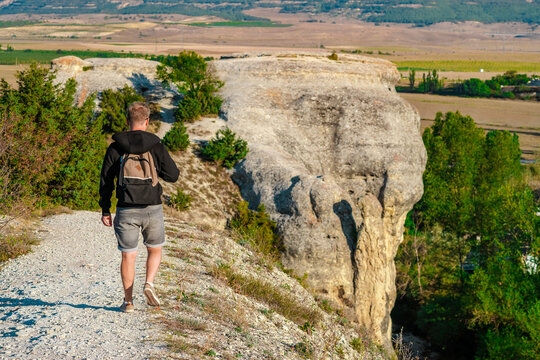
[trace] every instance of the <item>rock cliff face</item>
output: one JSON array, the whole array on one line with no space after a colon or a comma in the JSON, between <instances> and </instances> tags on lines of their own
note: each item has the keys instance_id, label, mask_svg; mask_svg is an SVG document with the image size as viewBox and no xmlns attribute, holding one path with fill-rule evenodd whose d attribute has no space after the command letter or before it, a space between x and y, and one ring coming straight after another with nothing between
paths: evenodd
<instances>
[{"instance_id":1,"label":"rock cliff face","mask_svg":"<svg viewBox=\"0 0 540 360\"><path fill-rule=\"evenodd\" d=\"M389 62L365 57L343 56L337 61L311 55L287 55L236 58L218 61L215 65L218 75L226 84L222 91L225 101L222 111L228 126L248 142L251 150L246 159L237 166L233 178L239 184L243 197L248 200L253 208L262 203L276 222L284 243L283 264L300 275L307 273L310 286L317 292L340 304L354 314L359 323L372 331L377 341L390 347L391 325L390 313L396 297L394 256L401 241L406 214L422 195L422 175L427 157L419 132L419 117L416 111L395 93L394 85L399 78L396 68Z\"/></svg>"}]
</instances>

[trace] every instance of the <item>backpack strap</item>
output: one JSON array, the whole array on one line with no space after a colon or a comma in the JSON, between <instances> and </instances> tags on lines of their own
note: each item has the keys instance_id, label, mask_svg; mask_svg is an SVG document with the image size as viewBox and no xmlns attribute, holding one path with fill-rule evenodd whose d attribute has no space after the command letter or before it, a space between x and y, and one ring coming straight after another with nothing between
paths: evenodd
<instances>
[{"instance_id":1,"label":"backpack strap","mask_svg":"<svg viewBox=\"0 0 540 360\"><path fill-rule=\"evenodd\" d=\"M120 169L118 177L118 185L121 187L125 186L124 181L124 172L125 158L126 160L129 156L129 154L127 152L120 157L120 164L119 169Z\"/></svg>"}]
</instances>

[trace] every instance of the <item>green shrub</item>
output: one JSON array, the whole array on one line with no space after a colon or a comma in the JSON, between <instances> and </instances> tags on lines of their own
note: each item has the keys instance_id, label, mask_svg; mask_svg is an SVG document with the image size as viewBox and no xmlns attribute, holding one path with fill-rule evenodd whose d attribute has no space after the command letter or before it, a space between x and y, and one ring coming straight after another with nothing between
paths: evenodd
<instances>
[{"instance_id":1,"label":"green shrub","mask_svg":"<svg viewBox=\"0 0 540 360\"><path fill-rule=\"evenodd\" d=\"M175 110L174 115L177 122L192 122L200 118L202 111L201 104L198 99L194 97L191 93L186 93L182 101L178 105L178 106Z\"/></svg>"},{"instance_id":2,"label":"green shrub","mask_svg":"<svg viewBox=\"0 0 540 360\"><path fill-rule=\"evenodd\" d=\"M170 206L176 209L176 210L183 211L188 210L191 205L192 197L188 194L184 193L181 189L177 188L177 192L171 196L170 202Z\"/></svg>"},{"instance_id":3,"label":"green shrub","mask_svg":"<svg viewBox=\"0 0 540 360\"><path fill-rule=\"evenodd\" d=\"M460 89L460 93L468 96L481 97L487 97L491 95L491 91L489 87L486 83L479 79L473 78L464 81L461 85Z\"/></svg>"},{"instance_id":4,"label":"green shrub","mask_svg":"<svg viewBox=\"0 0 540 360\"><path fill-rule=\"evenodd\" d=\"M31 245L36 244L38 240L26 234L21 234L17 235L8 233L6 234L0 234L0 263L24 254L28 253L31 249Z\"/></svg>"},{"instance_id":5,"label":"green shrub","mask_svg":"<svg viewBox=\"0 0 540 360\"><path fill-rule=\"evenodd\" d=\"M140 95L131 87L127 85L125 87L119 90L115 90L107 89L102 92L101 107L102 111L98 117L98 121L102 124L103 133L114 133L124 131L128 129L128 126L126 121L127 117L127 108L129 104L140 101L144 102L144 98Z\"/></svg>"},{"instance_id":6,"label":"green shrub","mask_svg":"<svg viewBox=\"0 0 540 360\"><path fill-rule=\"evenodd\" d=\"M331 55L328 56L328 59L336 61L338 60L338 56L336 52L334 50Z\"/></svg>"},{"instance_id":7,"label":"green shrub","mask_svg":"<svg viewBox=\"0 0 540 360\"><path fill-rule=\"evenodd\" d=\"M503 92L502 95L503 98L508 99L515 99L515 94L512 92Z\"/></svg>"},{"instance_id":8,"label":"green shrub","mask_svg":"<svg viewBox=\"0 0 540 360\"><path fill-rule=\"evenodd\" d=\"M189 146L190 142L189 140L189 136L186 132L186 128L182 122L176 122L171 129L165 135L162 142L170 151L181 151L186 150Z\"/></svg>"},{"instance_id":9,"label":"green shrub","mask_svg":"<svg viewBox=\"0 0 540 360\"><path fill-rule=\"evenodd\" d=\"M201 150L204 157L212 161L221 162L224 167L231 168L236 164L236 162L244 158L247 154L249 150L246 141L236 137L236 134L226 127L224 130L220 130L216 133L216 137L210 141L207 145L203 146Z\"/></svg>"},{"instance_id":10,"label":"green shrub","mask_svg":"<svg viewBox=\"0 0 540 360\"><path fill-rule=\"evenodd\" d=\"M21 198L32 198L43 205L52 204L60 204L76 208L96 208L99 197L98 185L101 162L107 145L101 133L100 122L92 121L94 102L94 98L90 96L78 107L73 105L75 101L76 84L75 80L68 80L65 84L54 85L55 74L33 63L29 68L18 73L18 88L14 89L4 80L0 85L0 132L7 145L0 154L0 170L3 175L1 181L9 196L0 196L0 209L7 209L9 204L17 204Z\"/></svg>"},{"instance_id":11,"label":"green shrub","mask_svg":"<svg viewBox=\"0 0 540 360\"><path fill-rule=\"evenodd\" d=\"M276 223L269 218L262 203L258 208L257 211L253 211L248 208L248 202L243 201L238 204L236 215L230 221L230 227L239 234L241 242L247 243L256 251L262 254L272 256L276 261L279 257L280 243L280 239L276 232Z\"/></svg>"},{"instance_id":12,"label":"green shrub","mask_svg":"<svg viewBox=\"0 0 540 360\"><path fill-rule=\"evenodd\" d=\"M192 121L196 120L201 116L211 114L218 114L220 108L223 100L216 93L224 84L215 75L204 58L192 51L184 51L176 57L172 56L162 57L157 58L162 64L157 67L157 75L159 79L163 81L166 86L170 83L175 84L184 95L183 100L178 104L178 108L175 112L175 116L178 121Z\"/></svg>"}]
</instances>

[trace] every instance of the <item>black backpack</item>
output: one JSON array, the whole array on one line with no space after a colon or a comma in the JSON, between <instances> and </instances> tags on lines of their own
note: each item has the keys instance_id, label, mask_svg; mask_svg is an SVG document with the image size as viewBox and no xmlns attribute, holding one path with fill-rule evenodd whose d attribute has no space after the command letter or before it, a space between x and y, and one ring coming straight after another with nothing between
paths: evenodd
<instances>
[{"instance_id":1,"label":"black backpack","mask_svg":"<svg viewBox=\"0 0 540 360\"><path fill-rule=\"evenodd\" d=\"M149 151L141 154L133 154L125 153L120 159L120 172L118 177L117 198L126 204L141 205L147 205L152 204L155 200L155 192L159 191L157 171L155 167L153 158Z\"/></svg>"}]
</instances>

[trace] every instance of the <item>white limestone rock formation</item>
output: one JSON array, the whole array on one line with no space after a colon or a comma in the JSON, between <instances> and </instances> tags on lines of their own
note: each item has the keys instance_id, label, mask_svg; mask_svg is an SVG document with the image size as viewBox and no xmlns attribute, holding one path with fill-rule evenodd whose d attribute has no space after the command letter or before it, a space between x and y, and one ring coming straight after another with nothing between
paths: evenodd
<instances>
[{"instance_id":1,"label":"white limestone rock formation","mask_svg":"<svg viewBox=\"0 0 540 360\"><path fill-rule=\"evenodd\" d=\"M394 85L400 77L394 65L387 61L364 57L340 55L337 62L322 55L282 55L239 57L215 62L217 74L225 83L222 93L225 100L222 115L230 128L249 143L250 153L236 168L233 177L253 209L262 203L277 224L284 243L283 264L300 275L307 273L310 286L318 293L345 307L361 325L371 330L377 341L390 349L391 325L390 313L396 297L394 256L401 241L406 214L423 193L422 176L427 156L419 133L420 119L415 109L396 94Z\"/></svg>"}]
</instances>

